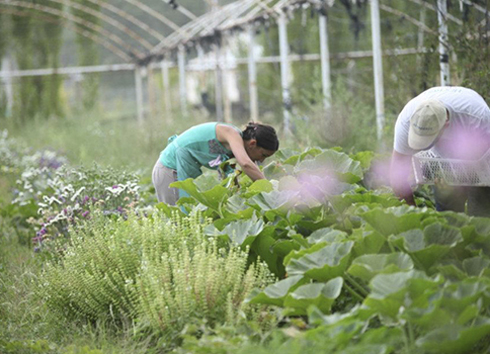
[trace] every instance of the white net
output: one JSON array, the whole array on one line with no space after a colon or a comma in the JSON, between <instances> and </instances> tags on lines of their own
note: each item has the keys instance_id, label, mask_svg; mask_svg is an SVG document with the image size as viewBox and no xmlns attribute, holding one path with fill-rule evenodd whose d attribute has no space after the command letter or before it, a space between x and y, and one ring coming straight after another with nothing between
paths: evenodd
<instances>
[{"instance_id":1,"label":"white net","mask_svg":"<svg viewBox=\"0 0 490 354\"><path fill-rule=\"evenodd\" d=\"M415 179L417 184L433 184L437 181L441 181L449 185L468 186L490 186L490 150L485 153L479 160L470 160L448 159L439 157L429 150L420 152L413 156L412 161Z\"/></svg>"}]
</instances>

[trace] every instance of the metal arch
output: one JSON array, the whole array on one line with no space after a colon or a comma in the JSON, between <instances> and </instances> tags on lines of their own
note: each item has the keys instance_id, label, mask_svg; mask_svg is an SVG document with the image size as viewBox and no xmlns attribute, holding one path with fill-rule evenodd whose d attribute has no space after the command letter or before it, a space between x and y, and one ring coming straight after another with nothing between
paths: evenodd
<instances>
[{"instance_id":1,"label":"metal arch","mask_svg":"<svg viewBox=\"0 0 490 354\"><path fill-rule=\"evenodd\" d=\"M111 12L132 23L148 33L152 35L152 36L160 41L164 41L165 37L158 32L154 30L148 25L142 21L117 7L106 2L107 1L93 0L86 0L101 7L106 9Z\"/></svg>"},{"instance_id":2,"label":"metal arch","mask_svg":"<svg viewBox=\"0 0 490 354\"><path fill-rule=\"evenodd\" d=\"M13 9L4 8L0 8L0 13L5 13L10 14L16 16L31 17L35 17L43 20L49 22L55 23L66 27L96 42L104 47L108 50L122 59L126 61L130 61L131 57L121 50L107 41L102 37L94 35L94 32L83 30L76 26L57 17L44 16L36 13L21 11Z\"/></svg>"},{"instance_id":3,"label":"metal arch","mask_svg":"<svg viewBox=\"0 0 490 354\"><path fill-rule=\"evenodd\" d=\"M426 1L416 0L408 0L410 1L417 4L421 6L423 6L437 13L437 8L434 6L425 2ZM461 26L463 24L462 21L453 16L448 13L447 16L448 19L452 21Z\"/></svg>"},{"instance_id":4,"label":"metal arch","mask_svg":"<svg viewBox=\"0 0 490 354\"><path fill-rule=\"evenodd\" d=\"M181 31L181 27L176 24L172 21L158 12L141 2L137 0L124 0L127 2L137 7L143 11L149 14L160 21L161 22L175 31Z\"/></svg>"},{"instance_id":5,"label":"metal arch","mask_svg":"<svg viewBox=\"0 0 490 354\"><path fill-rule=\"evenodd\" d=\"M181 31L177 32L174 32L167 37L167 45L160 43L153 48L151 52L153 54L157 54L166 49L169 50L174 49L180 44L185 43L194 38L211 34L213 30L219 28L220 23L222 26L230 15L234 15L237 10L243 8L243 10L239 12L241 14L254 6L263 10L261 15L268 14L277 13L281 7L286 5L291 2L296 0L280 0L272 7L267 6L272 0L241 0L229 4L221 8L216 12L209 12L188 23L181 27ZM234 26L228 24L226 28L231 28ZM182 35L182 31L185 31L185 35Z\"/></svg>"},{"instance_id":6,"label":"metal arch","mask_svg":"<svg viewBox=\"0 0 490 354\"><path fill-rule=\"evenodd\" d=\"M207 30L207 34L211 33L211 31L217 28L217 26L225 20L227 16L237 10L241 3L249 0L242 0L227 5L223 7L218 11L213 13L209 12L205 14L200 17L195 21L189 23L189 31L186 37L188 38L179 37L177 33L174 33L174 36L169 36L168 39L174 42L170 44L174 47L181 43L189 40L195 37L199 32L203 32Z\"/></svg>"},{"instance_id":7,"label":"metal arch","mask_svg":"<svg viewBox=\"0 0 490 354\"><path fill-rule=\"evenodd\" d=\"M473 6L476 9L484 14L487 14L485 15L490 16L489 11L483 7L478 4L474 3L472 2L474 1L466 0L459 0L462 2L467 5Z\"/></svg>"},{"instance_id":8,"label":"metal arch","mask_svg":"<svg viewBox=\"0 0 490 354\"><path fill-rule=\"evenodd\" d=\"M240 8L235 11L234 11L222 21L222 23L217 26L218 30L222 30L222 28L227 26L228 23L232 23L236 21L237 18L241 16L246 12L250 10L255 4L255 0L244 0L240 7ZM210 32L205 30L201 32L201 35L205 35L209 33Z\"/></svg>"},{"instance_id":9,"label":"metal arch","mask_svg":"<svg viewBox=\"0 0 490 354\"><path fill-rule=\"evenodd\" d=\"M189 18L189 19L194 20L198 18L195 14L181 5L179 4L175 4L177 5L176 10L180 12ZM170 2L170 0L161 0L165 3L169 5L171 5Z\"/></svg>"},{"instance_id":10,"label":"metal arch","mask_svg":"<svg viewBox=\"0 0 490 354\"><path fill-rule=\"evenodd\" d=\"M240 9L236 9L232 8L227 9L223 8L224 19L218 18L210 24L214 27L212 28L217 28L221 31L235 27L239 20L235 19L241 15L252 7L257 5L257 0L242 0L240 5ZM281 8L296 0L281 0L271 7L266 7L262 15L267 14L279 13ZM207 30L203 28L199 34L201 36L205 36L210 34L210 31L205 31ZM233 18L231 22L227 19L232 16ZM260 0L259 4L265 5ZM228 14L231 13L231 16Z\"/></svg>"},{"instance_id":11,"label":"metal arch","mask_svg":"<svg viewBox=\"0 0 490 354\"><path fill-rule=\"evenodd\" d=\"M111 25L132 38L143 45L146 49L150 49L154 46L145 39L133 31L128 28L118 21L106 15L87 6L76 3L69 0L47 0L49 1L67 6L78 10L98 18L107 23Z\"/></svg>"},{"instance_id":12,"label":"metal arch","mask_svg":"<svg viewBox=\"0 0 490 354\"><path fill-rule=\"evenodd\" d=\"M27 1L13 0L0 0L1 4L21 7L26 8L48 13L62 18L66 18L72 21L99 33L104 37L108 38L122 47L126 49L131 56L134 56L139 59L144 55L140 52L136 51L130 46L120 37L111 33L100 26L96 25L92 22L86 21L76 16L59 10L51 7L25 2Z\"/></svg>"},{"instance_id":13,"label":"metal arch","mask_svg":"<svg viewBox=\"0 0 490 354\"><path fill-rule=\"evenodd\" d=\"M269 3L273 1L274 0L255 0L256 4L256 5L245 17L235 21L234 23L224 28L224 30L231 29L237 26L243 25L252 22L259 17L260 17L267 13L274 12L274 10L268 6Z\"/></svg>"},{"instance_id":14,"label":"metal arch","mask_svg":"<svg viewBox=\"0 0 490 354\"><path fill-rule=\"evenodd\" d=\"M379 6L383 11L400 16L402 16L408 21L415 25L424 31L431 34L437 35L438 33L435 31L426 26L425 24L402 12L386 5L384 5L380 3Z\"/></svg>"},{"instance_id":15,"label":"metal arch","mask_svg":"<svg viewBox=\"0 0 490 354\"><path fill-rule=\"evenodd\" d=\"M238 19L231 23L226 26L222 26L221 29L223 31L232 29L246 24L252 22L256 21L256 20L265 16L271 16L278 13L278 6L276 9L276 5L282 6L285 1L280 2L273 6L272 8L267 5L274 0L255 0L256 6L243 18Z\"/></svg>"}]
</instances>

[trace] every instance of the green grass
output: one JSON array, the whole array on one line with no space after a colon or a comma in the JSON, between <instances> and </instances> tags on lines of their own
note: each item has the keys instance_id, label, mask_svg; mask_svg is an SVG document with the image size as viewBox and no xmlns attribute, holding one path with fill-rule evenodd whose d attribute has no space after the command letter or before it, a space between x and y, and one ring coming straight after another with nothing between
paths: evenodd
<instances>
[{"instance_id":1,"label":"green grass","mask_svg":"<svg viewBox=\"0 0 490 354\"><path fill-rule=\"evenodd\" d=\"M165 122L163 118L155 119L148 119L139 124L135 118L114 118L103 112L94 112L72 117L45 119L40 118L32 120L29 124L19 128L11 123L3 127L8 129L10 135L24 142L28 146L35 150L48 148L53 149L68 157L71 164L88 166L95 162L102 166L125 167L131 170L145 170L150 171L160 152L166 145L169 136L182 131L193 125L204 121L198 118L186 119L178 117L170 124Z\"/></svg>"},{"instance_id":2,"label":"green grass","mask_svg":"<svg viewBox=\"0 0 490 354\"><path fill-rule=\"evenodd\" d=\"M60 317L54 317L48 310L44 304L36 295L37 281L43 265L30 248L20 244L15 234L15 229L9 226L11 220L0 218L0 353L5 354L35 353L92 354L139 354L148 353L149 344L143 340L135 341L132 332L132 328L112 328L107 325L69 322Z\"/></svg>"}]
</instances>

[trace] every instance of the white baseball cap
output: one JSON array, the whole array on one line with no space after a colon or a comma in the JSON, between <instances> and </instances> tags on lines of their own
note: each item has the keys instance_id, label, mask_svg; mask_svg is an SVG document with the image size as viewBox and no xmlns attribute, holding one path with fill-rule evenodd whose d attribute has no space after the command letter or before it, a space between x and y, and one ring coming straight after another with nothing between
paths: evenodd
<instances>
[{"instance_id":1,"label":"white baseball cap","mask_svg":"<svg viewBox=\"0 0 490 354\"><path fill-rule=\"evenodd\" d=\"M408 137L408 143L410 147L415 150L422 150L428 148L435 140L444 126L447 120L447 114L445 106L439 100L427 100L419 104L419 105L410 119L410 125Z\"/></svg>"}]
</instances>

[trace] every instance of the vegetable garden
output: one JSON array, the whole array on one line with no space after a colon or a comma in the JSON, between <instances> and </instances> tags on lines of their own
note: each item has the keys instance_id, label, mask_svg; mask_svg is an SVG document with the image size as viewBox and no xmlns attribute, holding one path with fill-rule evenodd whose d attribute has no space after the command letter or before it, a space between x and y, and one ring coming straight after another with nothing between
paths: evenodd
<instances>
[{"instance_id":1,"label":"vegetable garden","mask_svg":"<svg viewBox=\"0 0 490 354\"><path fill-rule=\"evenodd\" d=\"M271 353L482 354L490 352L490 218L435 210L432 189L420 185L415 192L416 207L399 200L389 186L387 156L396 115L410 97L432 85L448 84L450 63L452 84L474 88L488 98L490 16L487 0L410 1L390 0L205 0L123 1L48 1L0 1L0 202L0 354L52 354ZM200 177L173 183L189 195L173 206L157 202L149 169L169 136L211 119L238 125L256 119L279 128L281 147L261 168L267 179L254 182L238 169L226 178L208 171ZM59 68L60 62L78 51L76 67ZM195 84L201 99L192 104L188 88ZM233 100L228 80L236 80L237 102ZM366 28L376 28L384 35L376 40ZM73 27L73 33L63 34L60 25ZM383 15L371 17L380 4ZM219 166L227 172L231 160ZM233 51L235 65L226 51Z\"/></svg>"},{"instance_id":2,"label":"vegetable garden","mask_svg":"<svg viewBox=\"0 0 490 354\"><path fill-rule=\"evenodd\" d=\"M205 353L274 352L411 353L487 353L490 322L488 317L490 220L452 212L435 212L429 199L420 195L417 208L403 205L380 180L372 187L377 156L367 152L348 154L338 149L309 148L303 151L284 149L263 169L268 178L254 183L238 172L222 180L211 174L177 183L192 197L182 199L177 208L154 203L150 188L140 180L137 174L100 167L76 168L55 152L25 150L4 132L1 141L2 176L16 181L16 195L11 204L2 208L2 221L12 221L3 231L3 243L10 239L33 240L36 264L41 268L31 285L35 290L30 301L38 301L52 315L61 320L95 328L108 326L117 331L130 331L133 343L144 343L147 352ZM94 353L103 352L89 346L63 349L48 339L22 340L15 337L3 322L5 336L0 340L0 347L4 353L57 352ZM3 298L7 296L8 267L4 266L1 273ZM1 318L10 318L4 302Z\"/></svg>"}]
</instances>

